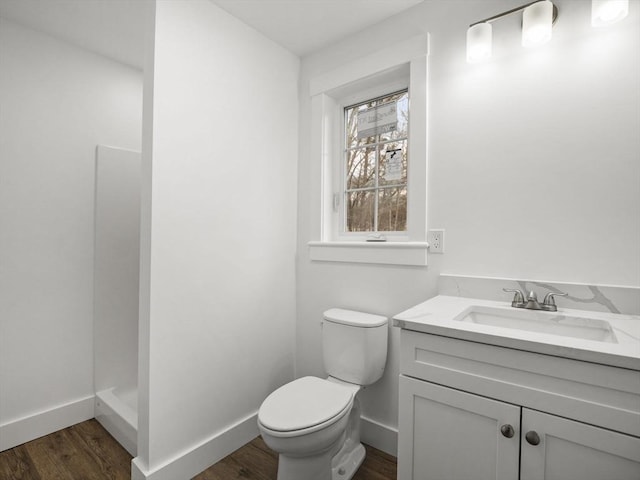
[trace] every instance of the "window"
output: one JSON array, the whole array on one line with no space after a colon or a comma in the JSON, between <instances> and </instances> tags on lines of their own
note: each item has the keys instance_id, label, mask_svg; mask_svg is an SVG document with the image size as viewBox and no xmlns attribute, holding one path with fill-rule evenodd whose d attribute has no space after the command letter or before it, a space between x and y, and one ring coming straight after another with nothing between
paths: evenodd
<instances>
[{"instance_id":1,"label":"window","mask_svg":"<svg viewBox=\"0 0 640 480\"><path fill-rule=\"evenodd\" d=\"M344 232L405 232L407 227L407 154L409 111L408 90L404 90L375 98L344 108L344 168L343 219L342 223Z\"/></svg>"},{"instance_id":2,"label":"window","mask_svg":"<svg viewBox=\"0 0 640 480\"><path fill-rule=\"evenodd\" d=\"M309 257L312 261L347 262L421 266L427 265L426 219L427 157L427 64L428 38L424 35L412 37L310 78L309 83L310 104L309 175L308 195L310 200ZM395 108L395 122L383 120L376 125L375 117L393 118ZM370 122L363 112L373 115Z\"/></svg>"}]
</instances>

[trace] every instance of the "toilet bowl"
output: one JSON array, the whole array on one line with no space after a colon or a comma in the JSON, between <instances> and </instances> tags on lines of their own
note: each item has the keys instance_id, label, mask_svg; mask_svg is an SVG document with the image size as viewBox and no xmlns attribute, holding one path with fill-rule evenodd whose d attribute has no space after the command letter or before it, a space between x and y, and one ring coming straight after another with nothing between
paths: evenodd
<instances>
[{"instance_id":1,"label":"toilet bowl","mask_svg":"<svg viewBox=\"0 0 640 480\"><path fill-rule=\"evenodd\" d=\"M273 450L279 453L277 480L350 480L364 460L365 450L360 441L360 407L357 395L362 387L374 383L382 376L386 362L388 319L382 316L340 309L331 309L325 312L322 327L323 359L329 378L303 377L278 388L265 399L258 413L258 427L265 443Z\"/></svg>"},{"instance_id":2,"label":"toilet bowl","mask_svg":"<svg viewBox=\"0 0 640 480\"><path fill-rule=\"evenodd\" d=\"M271 449L279 453L278 472L278 480L332 480L351 478L364 459L364 450L359 439L359 407L356 395L361 387L331 378L304 377L288 384L273 392L264 402L259 412L258 425L264 441Z\"/></svg>"}]
</instances>

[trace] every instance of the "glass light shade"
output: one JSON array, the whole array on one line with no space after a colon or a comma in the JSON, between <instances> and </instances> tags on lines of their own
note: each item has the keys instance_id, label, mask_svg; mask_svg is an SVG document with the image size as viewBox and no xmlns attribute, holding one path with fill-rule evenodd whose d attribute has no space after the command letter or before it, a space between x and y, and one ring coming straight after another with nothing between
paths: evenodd
<instances>
[{"instance_id":1,"label":"glass light shade","mask_svg":"<svg viewBox=\"0 0 640 480\"><path fill-rule=\"evenodd\" d=\"M492 26L488 23L481 23L469 27L467 31L467 62L472 63L477 63L488 59L491 57L492 49Z\"/></svg>"},{"instance_id":2,"label":"glass light shade","mask_svg":"<svg viewBox=\"0 0 640 480\"><path fill-rule=\"evenodd\" d=\"M522 26L523 30L522 37L522 45L527 48L537 46L548 42L552 36L553 12L553 2L544 0L533 4L526 8L523 13L523 19Z\"/></svg>"},{"instance_id":3,"label":"glass light shade","mask_svg":"<svg viewBox=\"0 0 640 480\"><path fill-rule=\"evenodd\" d=\"M612 24L621 20L628 15L629 5L628 0L592 0L592 26L597 27L606 26Z\"/></svg>"}]
</instances>

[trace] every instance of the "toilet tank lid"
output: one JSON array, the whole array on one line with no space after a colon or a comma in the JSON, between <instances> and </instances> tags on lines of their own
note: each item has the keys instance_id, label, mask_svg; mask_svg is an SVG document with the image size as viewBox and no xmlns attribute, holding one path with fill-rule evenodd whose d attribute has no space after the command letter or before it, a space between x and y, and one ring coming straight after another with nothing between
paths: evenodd
<instances>
[{"instance_id":1,"label":"toilet tank lid","mask_svg":"<svg viewBox=\"0 0 640 480\"><path fill-rule=\"evenodd\" d=\"M324 312L324 319L330 322L356 327L367 328L379 327L387 324L388 318L383 316L355 311L336 308L332 308Z\"/></svg>"}]
</instances>

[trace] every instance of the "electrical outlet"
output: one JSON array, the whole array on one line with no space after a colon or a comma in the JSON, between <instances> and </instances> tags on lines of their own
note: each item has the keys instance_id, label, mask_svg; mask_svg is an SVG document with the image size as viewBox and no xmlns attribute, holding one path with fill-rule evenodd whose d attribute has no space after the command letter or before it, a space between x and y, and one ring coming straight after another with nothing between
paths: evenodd
<instances>
[{"instance_id":1,"label":"electrical outlet","mask_svg":"<svg viewBox=\"0 0 640 480\"><path fill-rule=\"evenodd\" d=\"M444 229L436 229L428 231L428 235L429 251L432 253L444 253L444 233L445 233Z\"/></svg>"}]
</instances>

